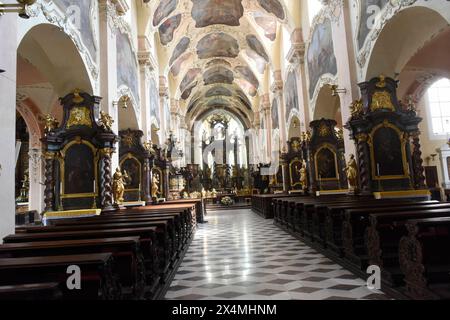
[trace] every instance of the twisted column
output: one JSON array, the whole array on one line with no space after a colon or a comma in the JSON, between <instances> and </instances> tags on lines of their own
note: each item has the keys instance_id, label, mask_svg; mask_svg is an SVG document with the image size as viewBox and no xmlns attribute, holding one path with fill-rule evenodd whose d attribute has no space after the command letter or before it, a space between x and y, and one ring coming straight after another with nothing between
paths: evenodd
<instances>
[{"instance_id":1,"label":"twisted column","mask_svg":"<svg viewBox=\"0 0 450 320\"><path fill-rule=\"evenodd\" d=\"M426 189L424 170L422 156L420 141L420 131L416 131L411 134L413 150L412 157L412 161L414 173L414 185L415 189Z\"/></svg>"},{"instance_id":2,"label":"twisted column","mask_svg":"<svg viewBox=\"0 0 450 320\"><path fill-rule=\"evenodd\" d=\"M109 148L105 148L100 150L101 156L101 163L102 161L101 170L101 203L102 211L112 211L116 209L113 207L112 184L112 171L111 167L112 165L112 161L111 157L114 149Z\"/></svg>"},{"instance_id":3,"label":"twisted column","mask_svg":"<svg viewBox=\"0 0 450 320\"><path fill-rule=\"evenodd\" d=\"M359 174L361 193L364 194L370 194L371 192L370 164L368 142L369 137L366 133L361 133L356 136L357 142L357 153Z\"/></svg>"},{"instance_id":4,"label":"twisted column","mask_svg":"<svg viewBox=\"0 0 450 320\"><path fill-rule=\"evenodd\" d=\"M45 187L44 196L45 207L44 211L47 212L53 211L55 196L55 192L54 187L55 183L54 178L54 162L57 155L53 152L47 152L44 154L45 160Z\"/></svg>"}]
</instances>

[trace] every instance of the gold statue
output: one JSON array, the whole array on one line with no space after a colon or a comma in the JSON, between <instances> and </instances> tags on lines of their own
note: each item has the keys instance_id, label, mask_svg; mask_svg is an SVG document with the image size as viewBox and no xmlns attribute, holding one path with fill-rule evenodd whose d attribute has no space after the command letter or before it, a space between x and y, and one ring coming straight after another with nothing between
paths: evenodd
<instances>
[{"instance_id":1,"label":"gold statue","mask_svg":"<svg viewBox=\"0 0 450 320\"><path fill-rule=\"evenodd\" d=\"M106 130L111 130L112 126L114 122L113 118L110 115L103 111L100 111L100 123L102 127Z\"/></svg>"},{"instance_id":2,"label":"gold statue","mask_svg":"<svg viewBox=\"0 0 450 320\"><path fill-rule=\"evenodd\" d=\"M113 176L113 190L114 204L121 205L124 201L125 181L128 177L129 176L125 173L123 175L119 166Z\"/></svg>"},{"instance_id":3,"label":"gold statue","mask_svg":"<svg viewBox=\"0 0 450 320\"><path fill-rule=\"evenodd\" d=\"M46 116L45 114L44 121L45 125L44 126L44 131L47 133L55 129L58 125L58 121L53 117L49 114L47 114Z\"/></svg>"},{"instance_id":4,"label":"gold statue","mask_svg":"<svg viewBox=\"0 0 450 320\"><path fill-rule=\"evenodd\" d=\"M306 163L304 160L300 169L298 169L298 173L300 177L300 181L302 188L302 190L306 190L308 186L308 181L307 174Z\"/></svg>"},{"instance_id":5,"label":"gold statue","mask_svg":"<svg viewBox=\"0 0 450 320\"><path fill-rule=\"evenodd\" d=\"M363 112L363 104L362 99L358 99L360 100L355 100L351 105L350 107L351 115L356 117L357 116L361 115Z\"/></svg>"},{"instance_id":6,"label":"gold statue","mask_svg":"<svg viewBox=\"0 0 450 320\"><path fill-rule=\"evenodd\" d=\"M159 190L159 176L158 174L154 174L152 180L151 193L151 197L154 198L158 199L158 195L162 194L161 193Z\"/></svg>"},{"instance_id":7,"label":"gold statue","mask_svg":"<svg viewBox=\"0 0 450 320\"><path fill-rule=\"evenodd\" d=\"M347 178L350 189L350 191L354 191L357 187L357 164L356 162L354 154L350 155L350 158L345 169L344 170L346 173Z\"/></svg>"}]
</instances>

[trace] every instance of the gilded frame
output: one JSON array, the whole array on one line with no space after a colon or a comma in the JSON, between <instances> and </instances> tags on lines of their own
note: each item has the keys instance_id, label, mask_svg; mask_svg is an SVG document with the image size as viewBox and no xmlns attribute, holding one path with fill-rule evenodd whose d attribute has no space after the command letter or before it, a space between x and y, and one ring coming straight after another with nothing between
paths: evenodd
<instances>
[{"instance_id":1,"label":"gilded frame","mask_svg":"<svg viewBox=\"0 0 450 320\"><path fill-rule=\"evenodd\" d=\"M340 179L338 161L336 152L331 144L327 143L324 143L318 148L314 154L315 175L316 181L339 181ZM318 155L320 151L325 150L323 149L327 149L329 150L333 153L335 165L335 178L323 178L319 177L318 165L317 160L317 155Z\"/></svg>"},{"instance_id":2,"label":"gilded frame","mask_svg":"<svg viewBox=\"0 0 450 320\"><path fill-rule=\"evenodd\" d=\"M295 164L299 163L301 167L303 164L303 162L297 157L296 157L290 162L289 167L289 171L291 186L293 188L297 186L303 187L300 181L300 179L298 182L294 182L293 179L293 168Z\"/></svg>"},{"instance_id":3,"label":"gilded frame","mask_svg":"<svg viewBox=\"0 0 450 320\"><path fill-rule=\"evenodd\" d=\"M368 143L370 148L370 152L372 172L372 179L378 181L387 180L410 179L410 175L408 163L406 156L406 150L407 138L405 138L406 133L402 131L396 126L392 124L387 121L385 121L378 125L373 128L369 135ZM398 134L401 144L402 160L404 175L396 175L378 176L376 170L375 156L374 151L373 140L374 134L381 128L390 128L394 130Z\"/></svg>"},{"instance_id":4,"label":"gilded frame","mask_svg":"<svg viewBox=\"0 0 450 320\"><path fill-rule=\"evenodd\" d=\"M122 168L122 164L127 160L132 159L138 163L139 165L139 188L129 189L125 188L125 192L139 191L139 192L141 191L142 183L142 164L139 160L139 159L135 157L132 153L127 153L121 158L119 164L120 168Z\"/></svg>"}]
</instances>

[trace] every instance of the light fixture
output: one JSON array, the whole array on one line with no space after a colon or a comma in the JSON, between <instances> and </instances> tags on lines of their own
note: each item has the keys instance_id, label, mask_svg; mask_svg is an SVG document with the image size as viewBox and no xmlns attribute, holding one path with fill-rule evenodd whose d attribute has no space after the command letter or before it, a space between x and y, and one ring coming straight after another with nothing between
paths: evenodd
<instances>
[{"instance_id":1,"label":"light fixture","mask_svg":"<svg viewBox=\"0 0 450 320\"><path fill-rule=\"evenodd\" d=\"M6 4L0 3L0 15L6 13L18 13L20 17L26 19L30 18L26 11L26 7L32 5L37 1L35 0L17 0L18 4Z\"/></svg>"},{"instance_id":2,"label":"light fixture","mask_svg":"<svg viewBox=\"0 0 450 320\"><path fill-rule=\"evenodd\" d=\"M330 85L331 93L332 96L335 97L342 93L343 94L344 94L348 91L344 88L338 88L338 85Z\"/></svg>"}]
</instances>

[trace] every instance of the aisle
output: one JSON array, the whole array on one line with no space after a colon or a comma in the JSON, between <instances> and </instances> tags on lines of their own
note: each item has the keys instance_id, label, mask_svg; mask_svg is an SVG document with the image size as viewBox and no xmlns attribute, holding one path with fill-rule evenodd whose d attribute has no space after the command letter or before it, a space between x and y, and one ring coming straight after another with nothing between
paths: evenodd
<instances>
[{"instance_id":1,"label":"aisle","mask_svg":"<svg viewBox=\"0 0 450 320\"><path fill-rule=\"evenodd\" d=\"M365 282L285 232L274 226L272 220L265 220L248 210L213 212L206 217L209 223L199 226L195 238L166 295L166 299L194 300L211 299L263 300L312 299L316 300L333 299L385 299L384 295L372 292L365 286Z\"/></svg>"}]
</instances>

